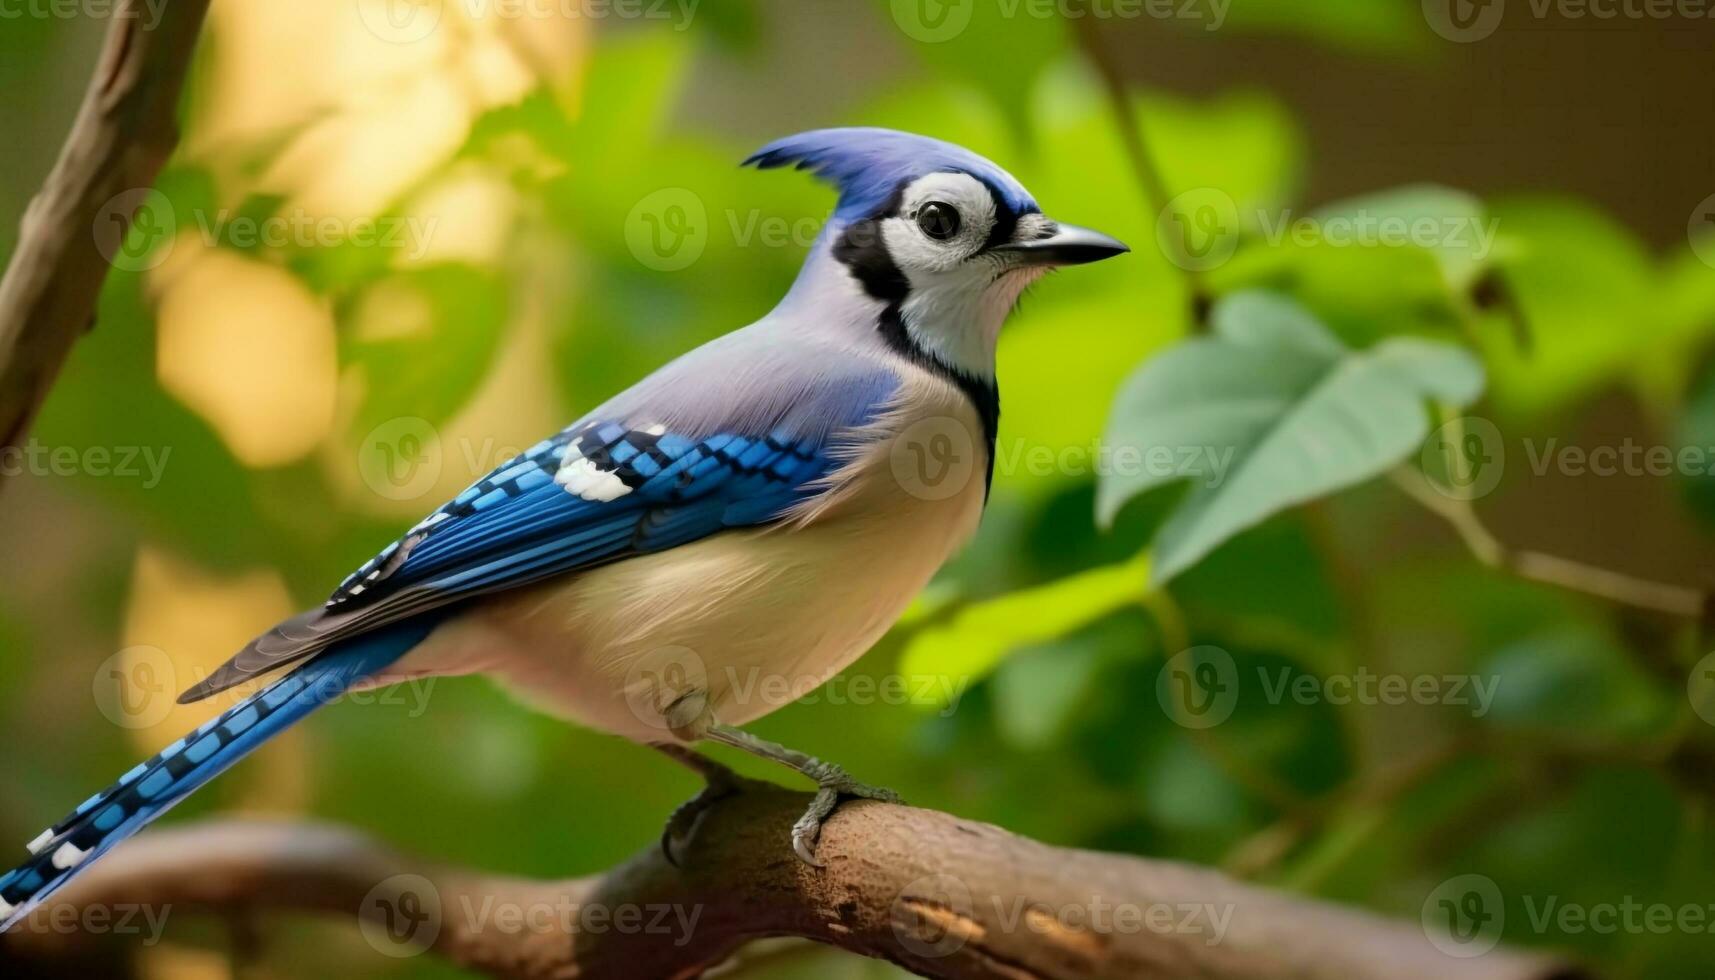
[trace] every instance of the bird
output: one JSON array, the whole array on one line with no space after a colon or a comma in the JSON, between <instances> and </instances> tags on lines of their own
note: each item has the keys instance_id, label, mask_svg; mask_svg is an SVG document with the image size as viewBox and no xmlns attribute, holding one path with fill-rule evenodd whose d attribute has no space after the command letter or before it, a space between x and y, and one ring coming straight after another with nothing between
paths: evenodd
<instances>
[{"instance_id":1,"label":"bird","mask_svg":"<svg viewBox=\"0 0 1715 980\"><path fill-rule=\"evenodd\" d=\"M11 927L58 887L265 741L347 691L422 677L487 673L543 711L657 748L705 776L705 789L671 816L661 842L669 855L700 814L727 792L722 767L691 747L720 743L779 763L815 781L817 793L791 831L790 848L812 867L821 824L845 798L899 799L830 763L757 737L741 727L820 684L864 653L892 625L943 563L974 535L992 483L1000 403L994 363L1000 329L1028 287L1053 269L1120 256L1128 246L1101 232L1049 219L1017 179L986 158L950 142L885 128L830 128L800 133L763 146L744 165L804 170L833 186L838 202L784 297L762 318L681 355L559 432L506 461L408 530L341 582L324 604L270 628L178 698L187 704L245 684L257 690L134 768L28 843L29 858L0 878L0 930Z\"/></svg>"}]
</instances>

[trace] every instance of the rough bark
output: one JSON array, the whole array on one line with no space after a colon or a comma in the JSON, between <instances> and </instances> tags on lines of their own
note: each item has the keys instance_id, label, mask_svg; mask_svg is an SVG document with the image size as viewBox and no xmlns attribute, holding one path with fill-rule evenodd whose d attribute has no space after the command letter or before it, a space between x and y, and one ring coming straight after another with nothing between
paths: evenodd
<instances>
[{"instance_id":1,"label":"rough bark","mask_svg":"<svg viewBox=\"0 0 1715 980\"><path fill-rule=\"evenodd\" d=\"M194 910L292 910L350 918L373 943L412 942L492 977L522 978L693 977L728 960L746 941L792 935L891 961L924 976L948 978L1168 978L1336 980L1541 980L1582 975L1550 957L1498 948L1477 958L1453 958L1436 949L1416 923L1396 922L1247 885L1211 871L1171 862L1057 848L939 812L877 803L850 803L829 820L817 853L827 868L810 868L792 856L786 833L809 797L755 784L707 813L672 866L654 846L603 875L551 882L489 875L408 858L346 830L322 826L230 821L156 831L123 846L63 892L62 904L171 907L175 916ZM0 951L42 956L79 939L49 927L53 905L40 910Z\"/></svg>"},{"instance_id":2,"label":"rough bark","mask_svg":"<svg viewBox=\"0 0 1715 980\"><path fill-rule=\"evenodd\" d=\"M17 247L0 282L0 456L23 443L29 426L75 342L92 324L96 301L117 244L177 141L176 106L207 6L207 0L159 0L157 21L143 0L117 0L100 59L70 133L45 184L26 210Z\"/></svg>"}]
</instances>

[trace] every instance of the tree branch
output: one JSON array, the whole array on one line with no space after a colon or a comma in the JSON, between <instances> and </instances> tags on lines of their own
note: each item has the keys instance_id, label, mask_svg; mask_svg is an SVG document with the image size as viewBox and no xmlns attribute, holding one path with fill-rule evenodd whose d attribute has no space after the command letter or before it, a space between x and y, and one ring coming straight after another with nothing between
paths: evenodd
<instances>
[{"instance_id":1,"label":"tree branch","mask_svg":"<svg viewBox=\"0 0 1715 980\"><path fill-rule=\"evenodd\" d=\"M149 188L178 140L175 116L178 98L207 6L207 0L120 0L114 8L102 54L75 121L54 168L23 217L18 245L0 283L0 453L19 445L76 339L90 326L100 288L106 275L113 243L121 241L143 194L124 194Z\"/></svg>"},{"instance_id":2,"label":"tree branch","mask_svg":"<svg viewBox=\"0 0 1715 980\"><path fill-rule=\"evenodd\" d=\"M374 945L410 940L489 976L517 978L693 977L726 961L748 940L791 935L888 960L930 978L1245 978L1560 980L1582 975L1548 957L1499 949L1465 960L1440 953L1420 928L1244 885L1214 872L1162 861L1055 848L943 813L876 803L848 804L826 824L818 853L828 867L816 870L796 860L787 844L789 827L809 797L749 781L745 790L716 804L685 843L676 869L653 846L602 876L545 882L482 874L410 859L344 829L235 820L154 832L122 846L0 943L0 961L67 950L69 929L54 929L89 907L224 911L274 909L353 917Z\"/></svg>"}]
</instances>

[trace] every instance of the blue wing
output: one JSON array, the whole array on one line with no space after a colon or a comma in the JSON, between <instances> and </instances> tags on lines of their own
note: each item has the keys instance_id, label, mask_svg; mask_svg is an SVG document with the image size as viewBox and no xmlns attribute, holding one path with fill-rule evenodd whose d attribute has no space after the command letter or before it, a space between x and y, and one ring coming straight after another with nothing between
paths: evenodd
<instances>
[{"instance_id":1,"label":"blue wing","mask_svg":"<svg viewBox=\"0 0 1715 980\"><path fill-rule=\"evenodd\" d=\"M822 489L817 482L843 459L829 434L807 436L779 430L760 436L728 432L694 438L597 419L579 423L500 466L432 514L348 577L322 608L286 621L256 640L179 699L184 702L200 699L263 673L320 652L334 642L404 618L474 596L533 583L549 577L687 543L724 530L767 524ZM606 483L602 493L579 495L555 481L563 466L579 459Z\"/></svg>"}]
</instances>

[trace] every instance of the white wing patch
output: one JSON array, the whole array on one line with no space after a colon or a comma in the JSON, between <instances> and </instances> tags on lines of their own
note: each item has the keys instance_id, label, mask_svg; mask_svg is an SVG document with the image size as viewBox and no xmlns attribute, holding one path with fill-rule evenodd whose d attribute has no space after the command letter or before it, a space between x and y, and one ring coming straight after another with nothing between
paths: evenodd
<instances>
[{"instance_id":1,"label":"white wing patch","mask_svg":"<svg viewBox=\"0 0 1715 980\"><path fill-rule=\"evenodd\" d=\"M609 502L631 492L631 488L624 483L616 473L600 469L590 460L577 453L574 447L568 449L565 457L555 476L555 481L570 493L582 499L595 502Z\"/></svg>"},{"instance_id":2,"label":"white wing patch","mask_svg":"<svg viewBox=\"0 0 1715 980\"><path fill-rule=\"evenodd\" d=\"M87 856L88 852L75 846L69 842L65 842L56 850L51 859L53 866L59 869L69 869L78 865Z\"/></svg>"}]
</instances>

